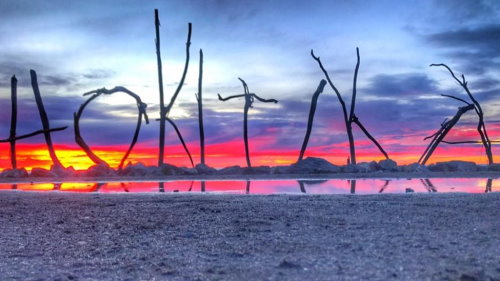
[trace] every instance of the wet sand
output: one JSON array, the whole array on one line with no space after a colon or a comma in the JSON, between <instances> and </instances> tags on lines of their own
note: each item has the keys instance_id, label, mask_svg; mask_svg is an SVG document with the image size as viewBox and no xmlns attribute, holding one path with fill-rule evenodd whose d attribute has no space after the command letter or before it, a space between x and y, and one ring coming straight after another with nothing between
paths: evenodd
<instances>
[{"instance_id":1,"label":"wet sand","mask_svg":"<svg viewBox=\"0 0 500 281\"><path fill-rule=\"evenodd\" d=\"M46 193L0 191L0 280L500 280L500 193L476 194L403 194L361 195L268 195L182 194L84 194L53 192Z\"/></svg>"}]
</instances>

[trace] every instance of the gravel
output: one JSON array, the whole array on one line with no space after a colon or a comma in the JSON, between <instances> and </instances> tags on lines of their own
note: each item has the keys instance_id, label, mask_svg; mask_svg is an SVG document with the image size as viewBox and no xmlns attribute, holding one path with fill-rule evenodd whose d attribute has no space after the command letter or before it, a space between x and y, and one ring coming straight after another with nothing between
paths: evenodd
<instances>
[{"instance_id":1,"label":"gravel","mask_svg":"<svg viewBox=\"0 0 500 281\"><path fill-rule=\"evenodd\" d=\"M47 193L0 191L0 280L463 280L500 280L500 193L476 194L421 194L417 193L369 195L265 195L186 194L88 194L53 192Z\"/></svg>"}]
</instances>

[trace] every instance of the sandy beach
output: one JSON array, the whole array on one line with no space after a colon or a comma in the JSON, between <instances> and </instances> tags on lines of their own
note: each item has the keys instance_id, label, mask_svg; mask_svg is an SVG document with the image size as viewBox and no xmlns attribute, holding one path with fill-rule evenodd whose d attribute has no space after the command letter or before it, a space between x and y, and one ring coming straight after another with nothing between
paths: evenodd
<instances>
[{"instance_id":1,"label":"sandy beach","mask_svg":"<svg viewBox=\"0 0 500 281\"><path fill-rule=\"evenodd\" d=\"M500 205L500 193L476 194L416 194L346 195L273 195L269 196L206 194L82 194L55 192L45 193L0 191L0 280L500 280L500 221L497 216Z\"/></svg>"}]
</instances>

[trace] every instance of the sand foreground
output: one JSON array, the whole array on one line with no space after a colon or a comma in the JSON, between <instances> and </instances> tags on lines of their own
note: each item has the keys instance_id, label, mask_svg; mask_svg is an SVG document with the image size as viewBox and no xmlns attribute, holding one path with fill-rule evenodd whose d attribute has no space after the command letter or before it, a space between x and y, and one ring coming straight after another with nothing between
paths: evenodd
<instances>
[{"instance_id":1,"label":"sand foreground","mask_svg":"<svg viewBox=\"0 0 500 281\"><path fill-rule=\"evenodd\" d=\"M0 280L500 280L500 193L478 194L393 194L371 195L265 195L177 194L108 194L42 193L2 191L0 195Z\"/></svg>"}]
</instances>

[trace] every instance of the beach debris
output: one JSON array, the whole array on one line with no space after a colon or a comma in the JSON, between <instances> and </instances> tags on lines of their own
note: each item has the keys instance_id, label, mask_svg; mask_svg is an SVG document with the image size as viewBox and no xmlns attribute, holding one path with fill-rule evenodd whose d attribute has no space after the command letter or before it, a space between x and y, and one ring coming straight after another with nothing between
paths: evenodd
<instances>
[{"instance_id":1,"label":"beach debris","mask_svg":"<svg viewBox=\"0 0 500 281\"><path fill-rule=\"evenodd\" d=\"M334 91L337 97L342 109L344 121L348 137L350 152L350 156L347 164L356 164L356 160L355 147L354 137L352 131L352 123L356 124L360 128L367 138L371 140L384 156L388 160L389 156L378 142L368 131L363 125L359 119L355 114L355 106L357 90L357 78L360 64L360 60L359 47L356 48L357 62L355 68L353 82L353 87L349 114L348 115L346 105L339 91L332 82L328 73L321 62L320 57L315 55L312 49L310 53L312 57L318 64L330 86Z\"/></svg>"},{"instance_id":2,"label":"beach debris","mask_svg":"<svg viewBox=\"0 0 500 281\"><path fill-rule=\"evenodd\" d=\"M158 9L155 9L155 32L156 36L155 43L157 59L158 76L159 86L160 112L160 118L156 120L160 122L159 147L158 167L161 167L164 163L165 130L165 121L169 122L173 127L189 158L193 167L195 166L191 155L183 139L180 131L172 119L169 118L169 114L184 84L185 78L188 70L190 57L190 51L192 28L192 24L188 22L188 33L186 43L186 58L183 72L179 83L168 105L165 107L164 100L162 66L160 46L160 38L159 29L160 25Z\"/></svg>"},{"instance_id":3,"label":"beach debris","mask_svg":"<svg viewBox=\"0 0 500 281\"><path fill-rule=\"evenodd\" d=\"M481 143L483 144L489 165L493 164L493 157L491 149L491 142L489 138L484 121L484 114L481 106L471 93L468 87L468 83L465 78L464 74L461 75L461 79L457 78L457 77L450 67L445 64L431 64L430 67L445 67L455 81L463 88L471 102L455 96L442 94L441 96L451 98L466 104L467 106L459 107L457 112L453 118L449 120L446 119L441 125L441 128L434 134L425 138L426 139L432 138L431 142L423 153L418 162L421 164L426 164L426 163L440 142L450 144ZM478 121L477 130L482 141L445 141L444 139L448 133L459 120L463 114L472 109L475 111L478 117Z\"/></svg>"},{"instance_id":4,"label":"beach debris","mask_svg":"<svg viewBox=\"0 0 500 281\"><path fill-rule=\"evenodd\" d=\"M411 188L406 188L405 191L407 193L412 193L415 191Z\"/></svg>"},{"instance_id":5,"label":"beach debris","mask_svg":"<svg viewBox=\"0 0 500 281\"><path fill-rule=\"evenodd\" d=\"M143 118L148 125L149 123L149 119L146 110L147 106L138 95L122 86L117 86L111 89L102 88L84 93L83 96L91 95L84 103L80 105L78 111L74 113L74 130L76 143L84 150L87 155L94 163L98 165L107 163L95 154L86 143L80 133L80 119L83 112L87 105L93 100L102 95L111 95L117 93L124 93L135 99L138 111L138 116L136 128L130 146L122 158L117 170L121 170L127 158L138 140L138 136L141 128L142 120Z\"/></svg>"},{"instance_id":6,"label":"beach debris","mask_svg":"<svg viewBox=\"0 0 500 281\"><path fill-rule=\"evenodd\" d=\"M238 78L242 84L244 89L244 94L235 95L224 98L218 94L219 100L224 102L235 98L239 98L244 97L245 99L244 110L243 133L244 137L245 153L246 157L247 167L251 167L249 152L248 141L248 113L249 109L253 107L253 103L256 99L261 102L268 103L278 103L277 99L264 99L260 97L254 93L250 93L249 89L246 82L242 78Z\"/></svg>"},{"instance_id":7,"label":"beach debris","mask_svg":"<svg viewBox=\"0 0 500 281\"><path fill-rule=\"evenodd\" d=\"M297 161L298 161L302 160L306 149L312 129L313 122L319 96L323 91L326 84L326 80L322 79L319 84L316 90L313 94L312 98L311 103L308 120L307 127L303 142L298 159Z\"/></svg>"}]
</instances>

